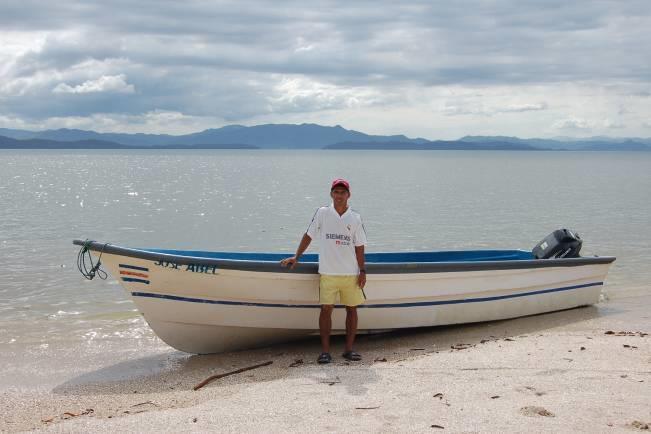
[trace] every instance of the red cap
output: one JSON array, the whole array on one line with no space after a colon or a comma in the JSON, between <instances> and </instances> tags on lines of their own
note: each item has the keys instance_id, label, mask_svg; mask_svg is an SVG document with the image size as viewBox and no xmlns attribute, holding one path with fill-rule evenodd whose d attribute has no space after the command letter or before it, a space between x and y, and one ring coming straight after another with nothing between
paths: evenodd
<instances>
[{"instance_id":1,"label":"red cap","mask_svg":"<svg viewBox=\"0 0 651 434\"><path fill-rule=\"evenodd\" d=\"M350 187L348 181L345 180L340 178L336 178L332 183L331 188L332 191L335 187L340 186L342 186L346 188L349 192L350 191Z\"/></svg>"}]
</instances>

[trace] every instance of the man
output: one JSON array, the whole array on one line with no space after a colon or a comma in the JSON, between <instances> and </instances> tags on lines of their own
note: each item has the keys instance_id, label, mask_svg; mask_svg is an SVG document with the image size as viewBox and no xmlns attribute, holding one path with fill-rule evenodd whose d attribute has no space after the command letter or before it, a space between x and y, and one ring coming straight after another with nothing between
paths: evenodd
<instances>
[{"instance_id":1,"label":"man","mask_svg":"<svg viewBox=\"0 0 651 434\"><path fill-rule=\"evenodd\" d=\"M319 364L329 363L332 359L330 352L330 337L332 325L331 317L338 295L342 304L346 305L346 337L345 350L342 356L348 360L355 361L361 360L361 356L353 350L358 321L357 306L363 303L365 299L363 289L366 283L366 276L364 252L367 241L365 231L359 214L349 208L350 186L345 179L337 179L332 182L330 195L333 201L331 205L317 210L293 257L282 260L281 265L293 269L313 239L319 238L319 267L320 281L319 296L321 307L319 323L322 351L317 360Z\"/></svg>"}]
</instances>

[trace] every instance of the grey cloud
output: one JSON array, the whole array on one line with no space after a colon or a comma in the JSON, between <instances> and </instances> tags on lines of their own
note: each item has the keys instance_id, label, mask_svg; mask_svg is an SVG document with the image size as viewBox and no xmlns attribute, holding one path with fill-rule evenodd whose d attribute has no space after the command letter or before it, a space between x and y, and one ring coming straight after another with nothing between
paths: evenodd
<instances>
[{"instance_id":1,"label":"grey cloud","mask_svg":"<svg viewBox=\"0 0 651 434\"><path fill-rule=\"evenodd\" d=\"M396 104L395 89L459 84L484 85L627 81L647 84L651 76L651 64L641 58L641 53L651 52L651 14L647 0L610 1L484 2L477 1L435 2L326 1L313 4L297 1L189 2L142 0L41 2L34 0L5 0L0 6L0 28L23 32L50 32L42 48L15 58L13 67L0 80L32 80L37 74L52 73L52 81L36 81L22 97L0 95L5 112L19 116L81 116L99 112L140 113L158 109L199 116L215 115L233 121L270 113L336 109L350 106L354 91L363 94L368 87L391 98L370 97L357 100L359 105ZM106 75L114 76L124 74L135 90L132 95L51 94L60 82L73 88ZM278 93L279 76L302 77L341 88L329 98L315 92L283 99ZM92 58L99 62L114 59L124 60L104 69L81 71L75 67ZM524 106L512 112L544 109Z\"/></svg>"}]
</instances>

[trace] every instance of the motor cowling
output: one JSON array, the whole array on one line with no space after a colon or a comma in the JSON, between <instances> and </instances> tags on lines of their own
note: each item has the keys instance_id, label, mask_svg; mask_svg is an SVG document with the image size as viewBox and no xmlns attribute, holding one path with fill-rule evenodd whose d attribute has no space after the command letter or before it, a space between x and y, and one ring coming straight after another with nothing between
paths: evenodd
<instances>
[{"instance_id":1,"label":"motor cowling","mask_svg":"<svg viewBox=\"0 0 651 434\"><path fill-rule=\"evenodd\" d=\"M579 253L582 246L582 240L577 232L566 229L560 229L554 231L537 244L532 250L533 255L537 259L564 258L574 258L579 257Z\"/></svg>"}]
</instances>

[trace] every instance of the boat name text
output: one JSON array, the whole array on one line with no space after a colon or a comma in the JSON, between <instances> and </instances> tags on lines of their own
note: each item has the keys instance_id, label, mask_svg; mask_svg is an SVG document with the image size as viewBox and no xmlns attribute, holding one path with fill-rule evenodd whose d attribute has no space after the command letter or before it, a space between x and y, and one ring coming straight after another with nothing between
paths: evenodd
<instances>
[{"instance_id":1,"label":"boat name text","mask_svg":"<svg viewBox=\"0 0 651 434\"><path fill-rule=\"evenodd\" d=\"M164 261L157 261L154 265L166 268L197 273L210 274L217 274L217 266L211 265L190 264L184 265L172 262Z\"/></svg>"}]
</instances>

